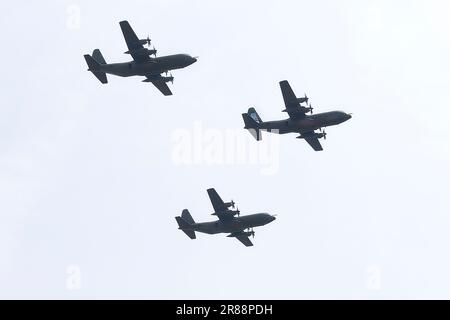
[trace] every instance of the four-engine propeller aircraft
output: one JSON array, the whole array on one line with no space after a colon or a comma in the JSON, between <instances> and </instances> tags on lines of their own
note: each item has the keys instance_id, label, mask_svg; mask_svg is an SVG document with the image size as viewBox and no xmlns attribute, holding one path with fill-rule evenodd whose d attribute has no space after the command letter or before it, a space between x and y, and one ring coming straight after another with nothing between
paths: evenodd
<instances>
[{"instance_id":1,"label":"four-engine propeller aircraft","mask_svg":"<svg viewBox=\"0 0 450 320\"><path fill-rule=\"evenodd\" d=\"M128 48L125 54L130 54L134 60L129 62L107 64L99 49L95 49L92 55L84 55L90 71L95 75L100 82L104 84L108 83L106 74L110 74L123 77L136 76L143 76L147 78L142 82L150 82L166 96L173 95L166 82L173 82L173 75L167 76L169 71L184 68L196 62L198 58L185 54L177 54L168 56L156 57L156 48L150 48L151 42L149 38L139 39L127 21L121 21L120 26ZM324 127L337 125L351 119L352 115L339 111L334 111L318 114L313 114L313 108L309 103L309 99L306 95L301 98L297 98L287 81L281 81L280 85L286 109L282 111L288 113L289 118L285 120L263 122L254 108L250 108L247 113L242 114L245 126L258 141L262 140L261 131L275 132L280 134L293 133L299 133L298 139L305 139L315 151L323 151L319 140L327 135L323 129ZM276 219L274 215L263 213L241 216L233 201L225 203L214 189L207 189L208 194L214 209L213 215L218 217L218 221L196 223L187 209L183 210L181 216L175 217L179 227L189 238L196 239L195 231L208 234L228 233L228 237L235 238L248 247L253 245L249 237L256 235L252 228L267 225ZM321 132L316 132L319 128Z\"/></svg>"},{"instance_id":2,"label":"four-engine propeller aircraft","mask_svg":"<svg viewBox=\"0 0 450 320\"><path fill-rule=\"evenodd\" d=\"M211 222L197 223L195 222L187 209L183 209L181 216L175 217L180 229L191 239L196 239L195 231L208 234L229 233L228 237L236 238L246 246L248 247L253 245L249 238L250 236L254 237L255 233L252 228L256 227L263 226L275 220L275 216L265 213L261 213L244 216L240 216L240 209L232 210L228 208L235 208L235 204L233 201L225 203L214 189L208 189L207 191L212 204L215 211L212 215L218 216L219 220Z\"/></svg>"},{"instance_id":3,"label":"four-engine propeller aircraft","mask_svg":"<svg viewBox=\"0 0 450 320\"><path fill-rule=\"evenodd\" d=\"M127 21L122 21L120 24L128 49L125 53L132 55L133 61L124 63L117 63L107 64L99 49L94 50L92 56L88 55L84 55L90 71L104 84L108 83L106 74L110 74L123 77L136 76L144 76L147 78L142 82L152 82L165 96L173 94L166 82L173 82L173 75L167 76L168 72L171 70L184 68L196 62L198 58L185 54L178 54L166 56L156 57L157 50L153 47L152 49L146 48L143 45L150 47L151 41L148 37L145 39L139 39ZM161 76L164 72L166 76Z\"/></svg>"},{"instance_id":4,"label":"four-engine propeller aircraft","mask_svg":"<svg viewBox=\"0 0 450 320\"><path fill-rule=\"evenodd\" d=\"M292 133L298 133L301 135L296 138L306 140L315 151L322 151L323 149L319 141L320 137L326 139L326 132L321 128L337 125L346 121L352 118L351 114L339 111L334 111L318 114L313 114L313 107L308 103L309 99L305 94L305 98L297 98L287 81L281 81L280 85L286 109L282 111L288 113L289 119L284 120L263 122L254 108L250 108L247 113L242 114L245 126L258 142L262 139L261 131L267 131L281 134ZM315 132L318 128L321 132ZM304 107L302 103L308 104ZM311 112L311 116L306 114Z\"/></svg>"}]
</instances>

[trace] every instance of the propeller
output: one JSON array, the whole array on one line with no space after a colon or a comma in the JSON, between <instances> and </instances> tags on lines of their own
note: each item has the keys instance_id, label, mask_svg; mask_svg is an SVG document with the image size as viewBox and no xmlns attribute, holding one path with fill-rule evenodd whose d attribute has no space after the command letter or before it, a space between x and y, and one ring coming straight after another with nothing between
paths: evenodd
<instances>
[{"instance_id":1,"label":"propeller","mask_svg":"<svg viewBox=\"0 0 450 320\"><path fill-rule=\"evenodd\" d=\"M155 57L156 59L157 54L156 56L157 51L154 45L153 48L154 53L153 54Z\"/></svg>"},{"instance_id":2,"label":"propeller","mask_svg":"<svg viewBox=\"0 0 450 320\"><path fill-rule=\"evenodd\" d=\"M171 84L172 83L173 85L173 81L174 79L170 71Z\"/></svg>"},{"instance_id":3,"label":"propeller","mask_svg":"<svg viewBox=\"0 0 450 320\"><path fill-rule=\"evenodd\" d=\"M147 45L150 46L151 40L149 37L149 34L146 39Z\"/></svg>"},{"instance_id":4,"label":"propeller","mask_svg":"<svg viewBox=\"0 0 450 320\"><path fill-rule=\"evenodd\" d=\"M247 232L251 234L252 238L256 237L255 236L255 233L253 229L254 228L249 228L248 227Z\"/></svg>"},{"instance_id":5,"label":"propeller","mask_svg":"<svg viewBox=\"0 0 450 320\"><path fill-rule=\"evenodd\" d=\"M238 207L237 206L235 213L236 211L236 214L239 218L240 214L240 211Z\"/></svg>"},{"instance_id":6,"label":"propeller","mask_svg":"<svg viewBox=\"0 0 450 320\"><path fill-rule=\"evenodd\" d=\"M323 128L320 129L320 130L323 135L324 140L326 140L327 134Z\"/></svg>"},{"instance_id":7,"label":"propeller","mask_svg":"<svg viewBox=\"0 0 450 320\"><path fill-rule=\"evenodd\" d=\"M311 114L313 114L313 109L314 109L310 103L309 105L309 109Z\"/></svg>"},{"instance_id":8,"label":"propeller","mask_svg":"<svg viewBox=\"0 0 450 320\"><path fill-rule=\"evenodd\" d=\"M230 203L230 204L233 209L235 208L235 203L232 199Z\"/></svg>"}]
</instances>

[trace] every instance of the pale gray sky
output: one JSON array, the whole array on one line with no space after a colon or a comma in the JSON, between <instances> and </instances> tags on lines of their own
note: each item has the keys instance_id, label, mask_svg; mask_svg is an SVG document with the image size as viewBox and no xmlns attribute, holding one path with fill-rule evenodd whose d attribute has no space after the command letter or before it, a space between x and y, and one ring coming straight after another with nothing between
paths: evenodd
<instances>
[{"instance_id":1,"label":"pale gray sky","mask_svg":"<svg viewBox=\"0 0 450 320\"><path fill-rule=\"evenodd\" d=\"M449 1L357 1L138 1L76 1L4 2L0 3L2 49L0 55L2 61L0 123L0 298L270 298L450 298L449 216L450 164L450 40ZM202 152L214 145L224 146L219 152L233 155L226 132L232 132L249 147L256 143L243 128L241 113L253 105L264 120L283 118L283 104L278 81L288 79L298 95L307 92L317 112L338 109L354 113L353 120L329 130L323 153L314 153L307 144L290 135L274 140L265 135L266 156L257 157L256 162L209 163ZM82 55L100 47L108 63L128 60L118 21L127 19L140 37L150 36L161 55L184 52L200 57L196 65L174 72L173 97L165 97L140 79L109 77L109 85L101 85L87 69ZM212 209L205 190L214 186L224 199L234 199L243 213L268 212L279 215L277 221L257 230L253 249L223 235L201 235L193 242L178 230L174 217L187 207L197 221L211 220ZM177 146L174 136L181 132L191 134L193 144L199 143L201 162L178 165L172 153ZM266 159L277 169L272 174L263 174ZM206 141L196 141L196 129Z\"/></svg>"}]
</instances>

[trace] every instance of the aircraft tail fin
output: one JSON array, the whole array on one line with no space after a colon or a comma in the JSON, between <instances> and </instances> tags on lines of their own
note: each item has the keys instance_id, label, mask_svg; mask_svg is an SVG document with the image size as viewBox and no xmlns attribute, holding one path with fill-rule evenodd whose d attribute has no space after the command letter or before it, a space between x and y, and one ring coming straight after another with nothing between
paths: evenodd
<instances>
[{"instance_id":1,"label":"aircraft tail fin","mask_svg":"<svg viewBox=\"0 0 450 320\"><path fill-rule=\"evenodd\" d=\"M100 66L101 66L99 62L95 60L92 56L88 55L84 55L85 60L88 65L88 71L91 71L97 78L100 82L104 84L108 83L106 75L106 73L100 70Z\"/></svg>"},{"instance_id":2,"label":"aircraft tail fin","mask_svg":"<svg viewBox=\"0 0 450 320\"><path fill-rule=\"evenodd\" d=\"M180 230L181 230L191 239L196 239L195 231L193 229L193 224L195 224L195 223L188 210L187 209L183 210L182 215L181 217L175 217L176 220L178 224Z\"/></svg>"},{"instance_id":3,"label":"aircraft tail fin","mask_svg":"<svg viewBox=\"0 0 450 320\"><path fill-rule=\"evenodd\" d=\"M258 123L262 123L263 122L256 110L256 109L252 107L248 109L248 113L247 114Z\"/></svg>"},{"instance_id":4,"label":"aircraft tail fin","mask_svg":"<svg viewBox=\"0 0 450 320\"><path fill-rule=\"evenodd\" d=\"M263 122L258 114L254 108L249 108L248 112L243 114L242 115L245 125L245 129L247 129L257 141L261 141L262 137L260 128L260 124L263 123Z\"/></svg>"},{"instance_id":5,"label":"aircraft tail fin","mask_svg":"<svg viewBox=\"0 0 450 320\"><path fill-rule=\"evenodd\" d=\"M92 58L95 60L100 64L106 64L106 62L104 58L99 49L96 49L93 51Z\"/></svg>"},{"instance_id":6,"label":"aircraft tail fin","mask_svg":"<svg viewBox=\"0 0 450 320\"><path fill-rule=\"evenodd\" d=\"M195 224L195 222L191 215L187 209L185 209L182 211L181 218L187 222L191 225Z\"/></svg>"}]
</instances>

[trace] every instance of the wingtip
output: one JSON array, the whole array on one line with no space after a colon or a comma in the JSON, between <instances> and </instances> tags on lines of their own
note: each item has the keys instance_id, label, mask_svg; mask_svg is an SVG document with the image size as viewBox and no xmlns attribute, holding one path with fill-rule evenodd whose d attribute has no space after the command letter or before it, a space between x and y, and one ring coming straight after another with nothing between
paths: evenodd
<instances>
[{"instance_id":1,"label":"wingtip","mask_svg":"<svg viewBox=\"0 0 450 320\"><path fill-rule=\"evenodd\" d=\"M122 29L125 28L131 28L131 27L128 21L126 20L122 20L124 21L120 21L119 24Z\"/></svg>"}]
</instances>

